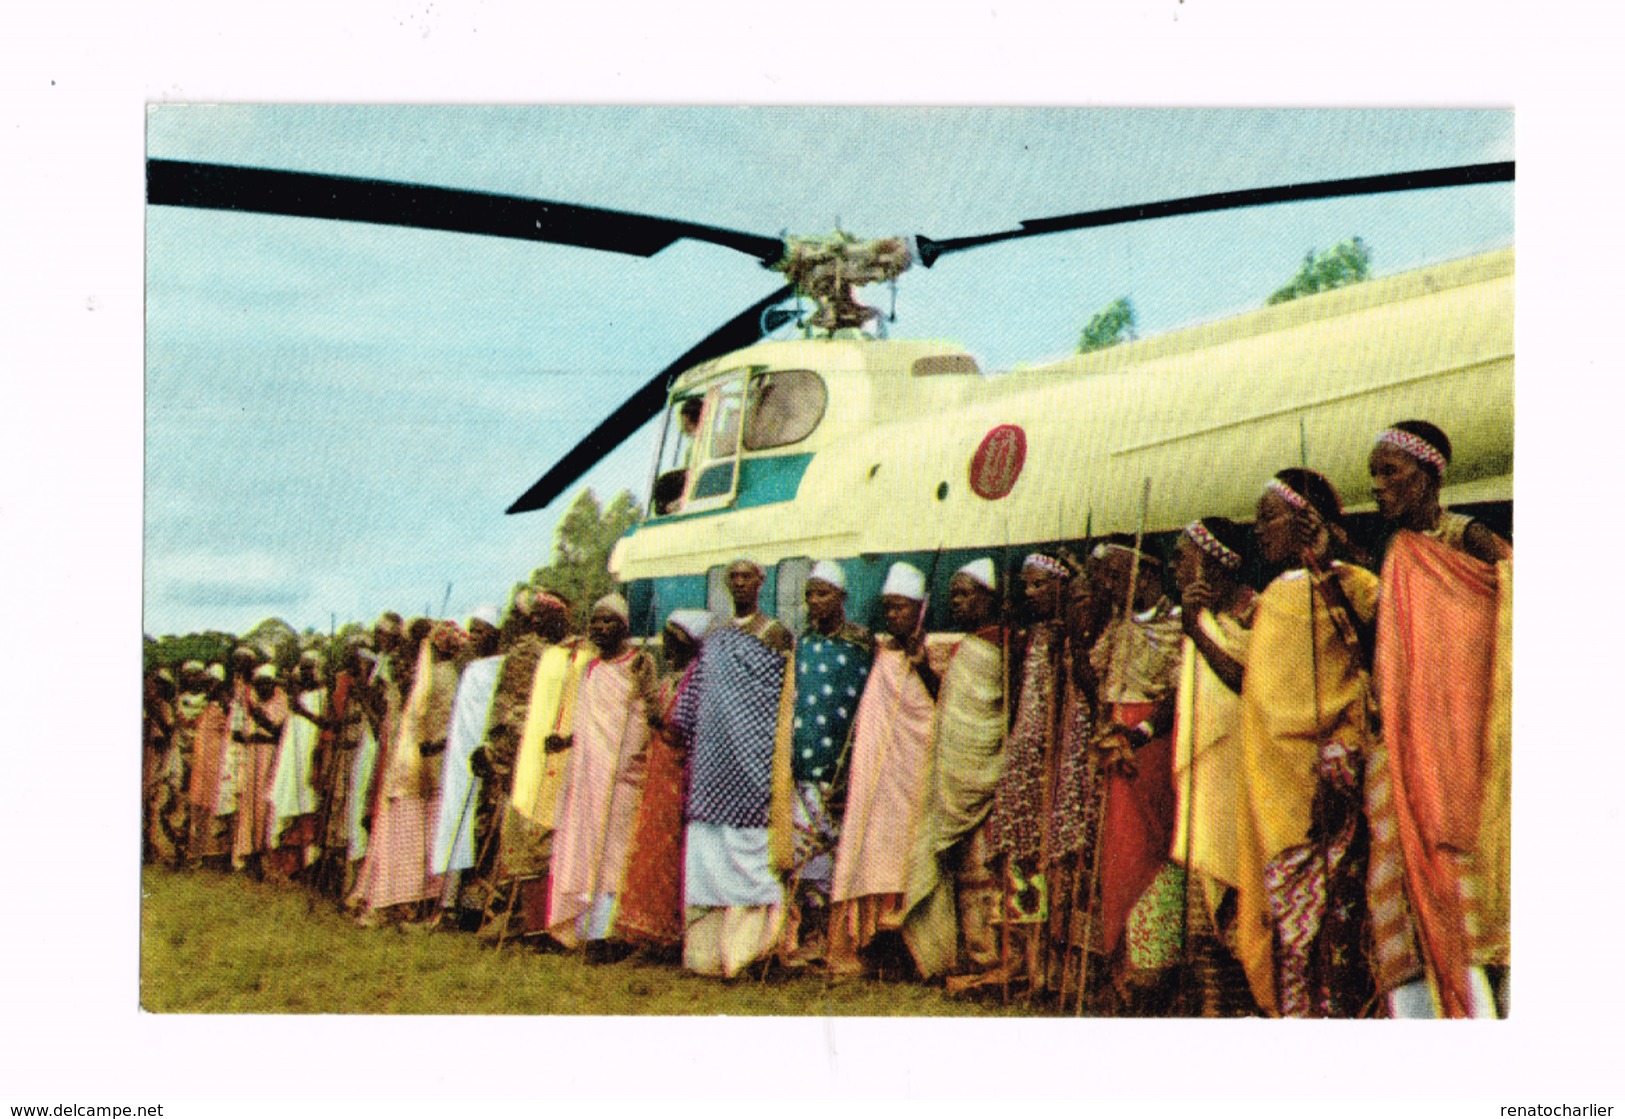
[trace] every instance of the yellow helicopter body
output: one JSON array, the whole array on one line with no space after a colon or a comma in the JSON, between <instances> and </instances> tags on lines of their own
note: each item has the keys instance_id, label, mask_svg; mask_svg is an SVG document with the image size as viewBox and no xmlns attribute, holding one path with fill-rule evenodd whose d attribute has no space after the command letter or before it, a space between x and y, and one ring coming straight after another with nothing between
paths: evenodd
<instances>
[{"instance_id":1,"label":"yellow helicopter body","mask_svg":"<svg viewBox=\"0 0 1625 1119\"><path fill-rule=\"evenodd\" d=\"M1282 467L1304 464L1328 476L1353 512L1371 508L1365 463L1376 433L1400 418L1427 419L1447 431L1455 448L1443 495L1445 503L1506 503L1512 498L1514 249L1509 248L1336 290L1049 364L988 376L955 344L842 336L759 343L687 370L673 382L651 516L618 542L610 567L627 589L638 631L652 633L675 607L724 608L723 568L736 557L751 557L768 572L762 607L793 626L799 621L801 583L817 558L845 560L852 616L866 619L891 561L904 558L929 572L933 602L944 603L947 578L963 561L994 552L1007 564L1012 550L1139 528L1147 478L1144 529L1163 534L1205 514L1250 520L1264 481ZM690 399L704 402L697 431L679 435L678 412Z\"/></svg>"}]
</instances>

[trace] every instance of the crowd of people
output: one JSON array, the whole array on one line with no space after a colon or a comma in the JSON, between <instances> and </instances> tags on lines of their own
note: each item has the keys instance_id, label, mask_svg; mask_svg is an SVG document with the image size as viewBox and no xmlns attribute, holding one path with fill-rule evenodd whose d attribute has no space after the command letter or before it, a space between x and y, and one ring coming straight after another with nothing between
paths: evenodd
<instances>
[{"instance_id":1,"label":"crowd of people","mask_svg":"<svg viewBox=\"0 0 1625 1119\"><path fill-rule=\"evenodd\" d=\"M222 663L191 662L147 679L144 824L149 859L303 883L336 899L364 926L424 921L609 962L638 951L724 979L762 968L824 969L832 980L878 974L1098 1015L1487 1017L1505 1013L1509 990L1508 913L1510 545L1479 521L1439 505L1450 440L1433 424L1408 420L1380 433L1369 456L1372 491L1388 531L1375 558L1350 543L1339 494L1317 472L1286 468L1263 484L1252 531L1220 516L1191 522L1165 551L1123 534L1031 554L1009 572L985 555L960 566L949 582L950 631L925 633L927 574L904 562L890 565L872 633L848 616L846 567L822 559L805 581L806 629L795 635L758 608L764 569L743 557L726 570L731 613L673 610L657 643L632 640L627 601L613 593L593 603L584 636L571 632L571 603L543 588L521 590L504 619L484 608L463 624L386 615L340 648L332 672L313 651L287 670L245 645ZM1260 592L1242 579L1253 551L1271 577Z\"/></svg>"}]
</instances>

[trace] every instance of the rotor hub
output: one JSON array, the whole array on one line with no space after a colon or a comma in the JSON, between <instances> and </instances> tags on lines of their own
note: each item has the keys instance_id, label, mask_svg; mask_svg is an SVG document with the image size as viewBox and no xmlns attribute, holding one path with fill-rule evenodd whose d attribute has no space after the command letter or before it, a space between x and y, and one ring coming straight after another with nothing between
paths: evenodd
<instances>
[{"instance_id":1,"label":"rotor hub","mask_svg":"<svg viewBox=\"0 0 1625 1119\"><path fill-rule=\"evenodd\" d=\"M787 239L784 258L773 268L782 273L798 292L817 303L818 310L809 320L810 326L831 331L861 327L881 312L856 300L857 287L895 279L908 269L913 260L904 238L862 240L840 230L825 237L795 237Z\"/></svg>"}]
</instances>

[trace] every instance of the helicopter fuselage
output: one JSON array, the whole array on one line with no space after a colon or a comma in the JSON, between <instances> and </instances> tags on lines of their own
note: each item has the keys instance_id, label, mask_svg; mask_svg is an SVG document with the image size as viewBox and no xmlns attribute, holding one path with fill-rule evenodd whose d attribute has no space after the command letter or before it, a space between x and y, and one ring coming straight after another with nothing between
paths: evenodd
<instances>
[{"instance_id":1,"label":"helicopter fuselage","mask_svg":"<svg viewBox=\"0 0 1625 1119\"><path fill-rule=\"evenodd\" d=\"M799 618L801 584L815 559L846 561L851 616L867 618L892 560L907 559L929 573L932 604L946 604L946 580L969 558L1119 531L1168 532L1206 514L1250 520L1262 485L1277 469L1303 464L1328 476L1353 512L1371 508L1365 463L1376 432L1400 418L1425 418L1445 429L1455 448L1442 499L1456 504L1509 503L1512 495L1514 250L1510 248L1364 283L1109 349L990 376L952 343L880 340L856 335L764 342L693 367L673 381L650 516L617 544L610 568L626 587L638 632L655 633L670 609L724 607L723 567L743 555L765 567L762 608L794 627Z\"/></svg>"}]
</instances>

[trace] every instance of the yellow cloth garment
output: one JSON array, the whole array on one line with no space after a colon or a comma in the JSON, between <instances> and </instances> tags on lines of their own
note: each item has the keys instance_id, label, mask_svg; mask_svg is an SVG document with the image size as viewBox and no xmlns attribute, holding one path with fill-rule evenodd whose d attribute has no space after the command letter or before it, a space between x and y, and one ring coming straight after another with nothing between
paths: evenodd
<instances>
[{"instance_id":1,"label":"yellow cloth garment","mask_svg":"<svg viewBox=\"0 0 1625 1119\"><path fill-rule=\"evenodd\" d=\"M951 851L985 821L1003 765L1004 736L1007 729L1004 699L1004 646L968 633L954 648L942 677L934 735L932 775L910 857L903 936L922 975L932 977L948 973L957 963L960 932L955 882L947 862Z\"/></svg>"},{"instance_id":2,"label":"yellow cloth garment","mask_svg":"<svg viewBox=\"0 0 1625 1119\"><path fill-rule=\"evenodd\" d=\"M1186 637L1178 688L1173 776L1177 805L1174 837L1169 857L1199 873L1211 917L1216 910L1224 887L1237 885L1239 856L1236 820L1241 804L1244 770L1237 728L1242 699L1222 682L1198 651L1193 640ZM1218 648L1245 666L1251 633L1235 616L1203 610L1198 621L1204 633Z\"/></svg>"},{"instance_id":3,"label":"yellow cloth garment","mask_svg":"<svg viewBox=\"0 0 1625 1119\"><path fill-rule=\"evenodd\" d=\"M568 738L573 732L574 706L581 674L595 654L588 642L578 640L551 645L538 660L518 753L515 760L511 798L512 809L533 825L546 829L552 829L559 793L568 764L563 755L545 753L545 739L552 733Z\"/></svg>"},{"instance_id":4,"label":"yellow cloth garment","mask_svg":"<svg viewBox=\"0 0 1625 1119\"><path fill-rule=\"evenodd\" d=\"M771 762L769 816L769 856L771 868L782 874L788 872L794 864L792 803L794 795L791 752L795 691L795 659L793 654L786 656L785 671L775 729L774 749Z\"/></svg>"},{"instance_id":5,"label":"yellow cloth garment","mask_svg":"<svg viewBox=\"0 0 1625 1119\"><path fill-rule=\"evenodd\" d=\"M1306 842L1321 746L1335 737L1356 750L1364 747L1366 681L1355 654L1340 635L1322 598L1313 594L1307 573L1298 569L1281 575L1259 596L1242 692L1239 732L1243 784L1240 811L1236 819L1238 905L1235 946L1259 1006L1272 1014L1276 1009L1272 917L1263 878L1264 866L1287 849ZM1337 579L1356 614L1367 620L1374 616L1379 582L1369 570L1338 564L1328 576Z\"/></svg>"},{"instance_id":6,"label":"yellow cloth garment","mask_svg":"<svg viewBox=\"0 0 1625 1119\"><path fill-rule=\"evenodd\" d=\"M1477 964L1510 964L1510 822L1512 662L1512 560L1497 563L1498 588L1496 649L1494 659L1494 690L1485 737L1485 778L1473 883L1479 892L1477 910Z\"/></svg>"}]
</instances>

